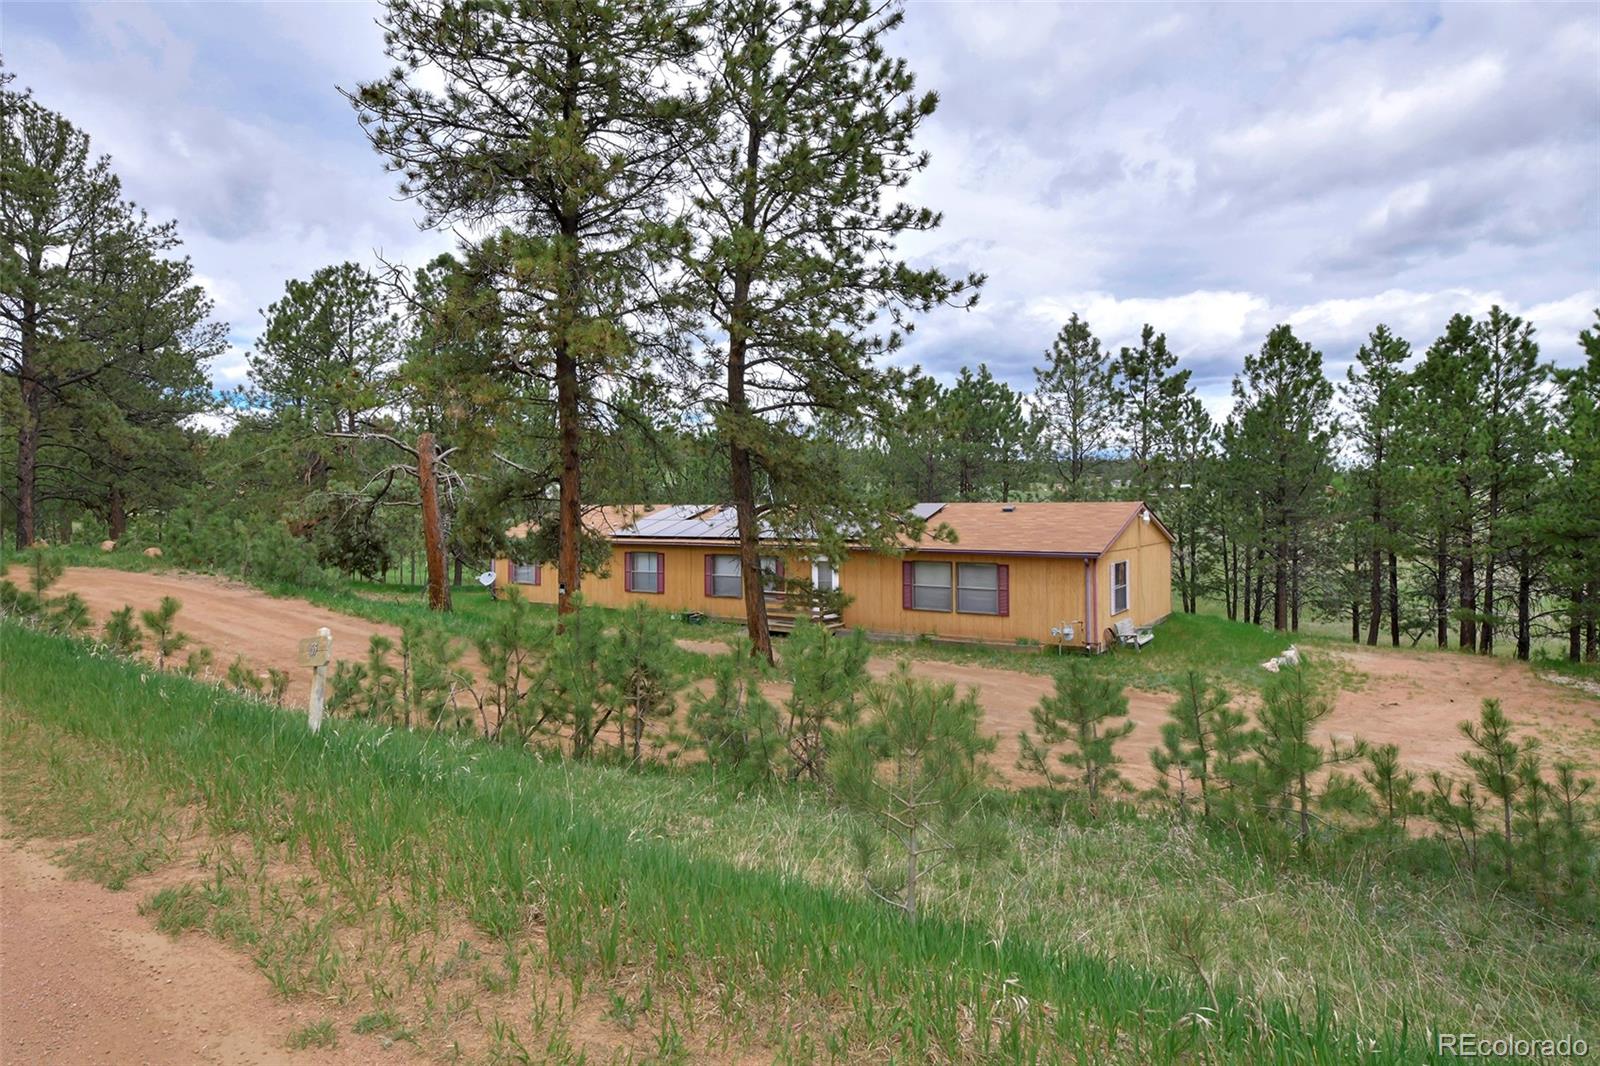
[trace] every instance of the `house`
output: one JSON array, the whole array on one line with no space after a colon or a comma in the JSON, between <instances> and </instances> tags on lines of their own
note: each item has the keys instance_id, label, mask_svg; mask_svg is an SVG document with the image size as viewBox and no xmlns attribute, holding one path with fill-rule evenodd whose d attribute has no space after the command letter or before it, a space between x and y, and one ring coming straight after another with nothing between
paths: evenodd
<instances>
[{"instance_id":1,"label":"house","mask_svg":"<svg viewBox=\"0 0 1600 1066\"><path fill-rule=\"evenodd\" d=\"M762 567L774 576L770 605L775 630L792 620L796 608L784 604L779 582L801 580L816 589L837 590L849 598L841 622L881 637L927 636L950 640L1011 644L1023 641L1056 644L1052 630L1071 627L1069 646L1101 651L1114 641L1109 631L1122 620L1141 626L1156 624L1171 612L1171 532L1140 502L1035 503L929 503L916 505L930 532L942 525L955 534L954 543L925 536L898 556L851 550L837 568L788 544L762 557ZM690 505L633 505L595 509L584 518L589 528L611 540L613 555L608 574L585 574L581 587L587 602L613 607L641 601L670 611L695 611L714 618L743 621L744 611L732 508ZM495 564L496 586L514 585L530 600L555 603L557 589L553 566L500 558Z\"/></svg>"}]
</instances>

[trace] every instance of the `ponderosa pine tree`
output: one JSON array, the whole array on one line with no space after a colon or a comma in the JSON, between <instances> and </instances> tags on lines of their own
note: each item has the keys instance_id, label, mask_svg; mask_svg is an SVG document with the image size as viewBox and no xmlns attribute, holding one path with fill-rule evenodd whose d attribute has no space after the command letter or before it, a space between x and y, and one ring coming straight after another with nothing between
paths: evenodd
<instances>
[{"instance_id":1,"label":"ponderosa pine tree","mask_svg":"<svg viewBox=\"0 0 1600 1066\"><path fill-rule=\"evenodd\" d=\"M1070 501L1088 498L1085 476L1088 460L1104 451L1111 434L1112 376L1109 357L1087 323L1074 312L1058 333L1046 355L1046 365L1035 368L1034 405L1043 424L1041 436L1064 483L1063 496Z\"/></svg>"},{"instance_id":2,"label":"ponderosa pine tree","mask_svg":"<svg viewBox=\"0 0 1600 1066\"><path fill-rule=\"evenodd\" d=\"M1532 522L1544 476L1547 447L1546 385L1549 368L1540 362L1532 326L1495 305L1473 330L1484 372L1478 383L1477 415L1472 424L1471 459L1482 494L1482 599L1477 651L1491 655L1505 597L1499 578L1509 556L1515 555L1519 572L1518 618L1523 659L1527 654L1530 603Z\"/></svg>"},{"instance_id":3,"label":"ponderosa pine tree","mask_svg":"<svg viewBox=\"0 0 1600 1066\"><path fill-rule=\"evenodd\" d=\"M362 416L388 402L383 371L402 355L399 322L376 275L353 261L318 269L307 279L290 279L282 297L262 311L266 326L248 359L251 381L262 405L279 412L292 412L308 432L356 432Z\"/></svg>"},{"instance_id":4,"label":"ponderosa pine tree","mask_svg":"<svg viewBox=\"0 0 1600 1066\"><path fill-rule=\"evenodd\" d=\"M1459 644L1466 649L1476 647L1478 614L1476 573L1474 567L1478 521L1477 465L1473 460L1473 441L1478 413L1478 384L1488 372L1470 317L1456 314L1413 372L1414 391L1406 416L1407 460L1417 481L1416 499L1421 500L1425 542L1417 553L1430 571L1437 646L1448 647L1449 620L1457 619ZM1452 577L1457 580L1458 595L1453 611L1450 603Z\"/></svg>"},{"instance_id":5,"label":"ponderosa pine tree","mask_svg":"<svg viewBox=\"0 0 1600 1066\"><path fill-rule=\"evenodd\" d=\"M1235 409L1230 419L1233 431L1227 438L1236 451L1230 458L1238 465L1239 478L1255 497L1263 564L1270 567L1274 630L1298 629L1301 552L1323 510L1322 497L1330 475L1332 444L1337 428L1331 409L1332 387L1323 374L1321 353L1296 337L1288 325L1274 327L1260 351L1245 358L1243 373L1234 379ZM1257 574L1257 583L1268 580L1265 572Z\"/></svg>"},{"instance_id":6,"label":"ponderosa pine tree","mask_svg":"<svg viewBox=\"0 0 1600 1066\"><path fill-rule=\"evenodd\" d=\"M428 224L504 225L492 251L503 263L499 273L528 303L499 371L548 381L555 398L560 464L557 520L559 604L565 614L580 586L583 399L600 381L632 363L664 304L659 269L683 240L667 203L692 125L687 100L671 86L696 50L695 10L666 0L511 0L497 5L445 0L388 0L383 22L386 52L398 65L389 75L348 94L374 146L402 176L401 193L425 204Z\"/></svg>"},{"instance_id":7,"label":"ponderosa pine tree","mask_svg":"<svg viewBox=\"0 0 1600 1066\"><path fill-rule=\"evenodd\" d=\"M1038 449L1039 427L1026 410L1019 394L993 376L986 364L980 363L976 373L963 366L954 385L943 394L940 410L945 436L945 450L953 456L958 495L963 501L997 497L1008 502L1012 489L1027 479Z\"/></svg>"},{"instance_id":8,"label":"ponderosa pine tree","mask_svg":"<svg viewBox=\"0 0 1600 1066\"><path fill-rule=\"evenodd\" d=\"M1205 567L1209 561L1202 553L1208 521L1212 518L1218 499L1215 482L1216 467L1216 429L1204 404L1192 390L1187 390L1178 404L1167 462L1171 482L1167 490L1159 493L1155 502L1163 522L1175 536L1173 582L1183 611L1197 613L1199 599L1208 586Z\"/></svg>"},{"instance_id":9,"label":"ponderosa pine tree","mask_svg":"<svg viewBox=\"0 0 1600 1066\"><path fill-rule=\"evenodd\" d=\"M893 543L904 505L837 476L831 451L812 449L803 426L819 413L872 420L882 415L894 378L875 365L875 358L898 347L911 314L973 296L981 278L951 279L938 269L914 269L897 256L902 235L936 228L941 216L894 199L929 159L913 147L916 133L938 104L935 94L919 92L906 62L886 55L886 38L902 20L901 12L867 2L815 4L798 0L732 0L713 7L706 60L708 135L692 156L695 244L683 261L695 302L708 316L704 350L710 410L729 457L729 497L736 513L746 619L756 654L772 657L758 547L761 536L803 539L831 555L841 550L843 530L859 543Z\"/></svg>"},{"instance_id":10,"label":"ponderosa pine tree","mask_svg":"<svg viewBox=\"0 0 1600 1066\"><path fill-rule=\"evenodd\" d=\"M1551 583L1562 605L1561 612L1567 635L1567 656L1572 661L1600 659L1600 407L1600 311L1596 311L1596 323L1580 334L1579 341L1585 360L1577 367L1554 371L1558 387L1553 442L1558 455L1556 476L1539 521L1541 539L1549 556Z\"/></svg>"},{"instance_id":11,"label":"ponderosa pine tree","mask_svg":"<svg viewBox=\"0 0 1600 1066\"><path fill-rule=\"evenodd\" d=\"M204 324L212 308L192 282L186 263L164 259L179 243L173 223L154 224L125 200L107 157L91 157L89 136L30 95L10 87L11 75L0 76L0 371L16 388L16 544L23 547L35 540L41 451L52 434L57 448L72 446L78 418L90 418L101 439L84 441L92 449L108 441L116 395L142 383L185 391L199 361L220 349L220 328Z\"/></svg>"},{"instance_id":12,"label":"ponderosa pine tree","mask_svg":"<svg viewBox=\"0 0 1600 1066\"><path fill-rule=\"evenodd\" d=\"M178 503L184 486L198 476L198 451L192 418L215 407L205 363L226 349L226 326L210 320L214 304L195 280L189 260L143 256L126 263L119 291L109 299L96 344L115 364L95 378L93 387L71 389L56 398L41 426L37 499L74 502L102 521L111 540L122 539L131 516Z\"/></svg>"},{"instance_id":13,"label":"ponderosa pine tree","mask_svg":"<svg viewBox=\"0 0 1600 1066\"><path fill-rule=\"evenodd\" d=\"M1187 370L1177 371L1177 356L1169 350L1165 334L1157 334L1150 324L1143 325L1139 347L1122 347L1111 366L1114 382L1112 409L1118 429L1120 446L1134 468L1134 497L1151 502L1168 483L1167 465L1191 372Z\"/></svg>"},{"instance_id":14,"label":"ponderosa pine tree","mask_svg":"<svg viewBox=\"0 0 1600 1066\"><path fill-rule=\"evenodd\" d=\"M1403 453L1398 438L1410 386L1404 366L1410 356L1410 345L1380 323L1357 352L1356 359L1348 371L1343 397L1350 416L1347 427L1355 452L1356 465L1350 481L1354 505L1350 519L1365 550L1368 582L1366 644L1376 646L1382 617L1387 606L1392 645L1400 646L1399 583L1399 556L1406 473Z\"/></svg>"}]
</instances>

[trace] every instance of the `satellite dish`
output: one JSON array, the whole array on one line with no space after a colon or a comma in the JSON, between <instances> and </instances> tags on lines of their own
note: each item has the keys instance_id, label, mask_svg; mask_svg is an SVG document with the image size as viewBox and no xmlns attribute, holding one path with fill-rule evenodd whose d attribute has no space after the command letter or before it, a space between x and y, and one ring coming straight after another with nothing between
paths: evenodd
<instances>
[{"instance_id":1,"label":"satellite dish","mask_svg":"<svg viewBox=\"0 0 1600 1066\"><path fill-rule=\"evenodd\" d=\"M478 575L477 580L480 585L484 587L490 587L494 585L496 580L495 571L491 570Z\"/></svg>"}]
</instances>

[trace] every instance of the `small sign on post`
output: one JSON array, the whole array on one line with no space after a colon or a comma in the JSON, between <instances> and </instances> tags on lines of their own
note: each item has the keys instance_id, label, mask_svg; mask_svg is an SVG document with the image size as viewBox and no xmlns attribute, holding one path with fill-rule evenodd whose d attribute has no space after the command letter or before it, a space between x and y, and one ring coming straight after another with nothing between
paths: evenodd
<instances>
[{"instance_id":1,"label":"small sign on post","mask_svg":"<svg viewBox=\"0 0 1600 1066\"><path fill-rule=\"evenodd\" d=\"M323 716L327 666L331 659L332 634L329 628L321 627L317 636L299 641L297 659L299 665L313 668L314 673L308 709L308 725L312 732L319 732Z\"/></svg>"}]
</instances>

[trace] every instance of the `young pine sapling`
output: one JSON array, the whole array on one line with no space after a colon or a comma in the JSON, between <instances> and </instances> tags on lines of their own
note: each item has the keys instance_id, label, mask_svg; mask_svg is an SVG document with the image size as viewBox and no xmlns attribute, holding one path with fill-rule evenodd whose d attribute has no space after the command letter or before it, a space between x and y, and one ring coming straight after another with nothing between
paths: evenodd
<instances>
[{"instance_id":1,"label":"young pine sapling","mask_svg":"<svg viewBox=\"0 0 1600 1066\"><path fill-rule=\"evenodd\" d=\"M1018 767L1038 774L1054 787L1078 779L1091 812L1095 810L1105 790L1127 785L1118 767L1123 761L1114 746L1133 731L1134 723L1127 720L1128 704L1122 689L1109 679L1076 662L1056 675L1054 694L1045 697L1030 711L1038 739L1025 732L1019 735ZM1062 765L1075 769L1077 774L1060 774L1052 769L1049 759L1056 746L1066 743L1069 747L1055 756Z\"/></svg>"},{"instance_id":2,"label":"young pine sapling","mask_svg":"<svg viewBox=\"0 0 1600 1066\"><path fill-rule=\"evenodd\" d=\"M190 638L175 627L175 618L181 606L180 601L170 596L163 596L157 609L141 611L140 616L142 623L152 636L155 655L155 665L158 670L164 669L167 661L188 645Z\"/></svg>"},{"instance_id":3,"label":"young pine sapling","mask_svg":"<svg viewBox=\"0 0 1600 1066\"><path fill-rule=\"evenodd\" d=\"M669 718L676 709L676 694L683 684L678 652L660 614L643 604L637 604L622 615L614 636L605 649L602 668L610 699L623 715L623 743L634 765L641 761L644 735L650 721Z\"/></svg>"},{"instance_id":4,"label":"young pine sapling","mask_svg":"<svg viewBox=\"0 0 1600 1066\"><path fill-rule=\"evenodd\" d=\"M997 741L980 733L982 714L972 691L958 698L954 685L917 681L903 664L897 673L868 689L865 722L830 739L829 769L839 800L864 818L855 842L865 886L877 897L901 909L908 918L917 918L923 880L951 858L978 856L998 848L1001 840L993 823L978 816L987 772L981 757L994 749ZM900 850L901 862L879 875L878 854L884 837Z\"/></svg>"},{"instance_id":5,"label":"young pine sapling","mask_svg":"<svg viewBox=\"0 0 1600 1066\"><path fill-rule=\"evenodd\" d=\"M770 781L784 744L776 710L760 688L771 675L765 659L752 654L752 644L744 636L731 641L730 653L717 657L712 664L712 691L691 696L688 711L689 742L703 751L709 763L720 772L730 773L738 784L746 787Z\"/></svg>"},{"instance_id":6,"label":"young pine sapling","mask_svg":"<svg viewBox=\"0 0 1600 1066\"><path fill-rule=\"evenodd\" d=\"M836 729L852 727L859 719L861 694L866 681L867 647L864 634L858 630L840 636L808 619L796 626L785 642L783 662L791 683L791 695L786 705L786 733L791 776L823 781L827 736Z\"/></svg>"}]
</instances>

